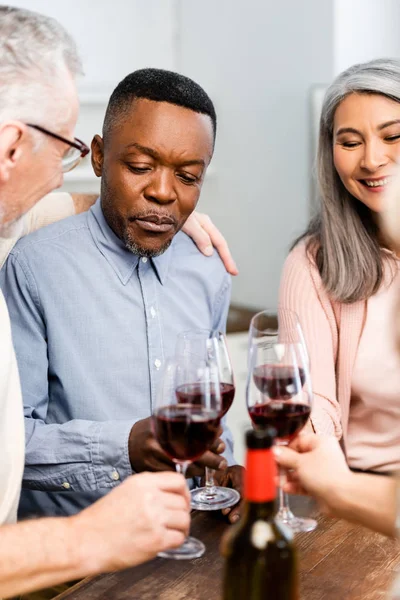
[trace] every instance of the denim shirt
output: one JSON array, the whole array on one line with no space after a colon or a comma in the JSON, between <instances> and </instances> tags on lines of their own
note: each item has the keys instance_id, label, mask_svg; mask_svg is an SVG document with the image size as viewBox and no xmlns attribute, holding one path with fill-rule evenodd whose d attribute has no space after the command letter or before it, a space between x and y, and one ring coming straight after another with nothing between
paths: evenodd
<instances>
[{"instance_id":1,"label":"denim shirt","mask_svg":"<svg viewBox=\"0 0 400 600\"><path fill-rule=\"evenodd\" d=\"M26 439L26 460L19 516L32 514L63 515L73 514L87 506L132 473L128 452L128 439L132 426L139 420L150 416L165 359L173 355L177 335L180 331L196 328L225 329L230 293L231 282L216 252L211 258L204 257L185 234L178 232L167 252L156 258L139 257L128 250L107 224L99 200L89 212L69 218L44 228L20 240L11 253L0 274L0 282L9 309L14 344L19 368L24 404ZM232 437L224 426L227 464L234 464Z\"/></svg>"}]
</instances>

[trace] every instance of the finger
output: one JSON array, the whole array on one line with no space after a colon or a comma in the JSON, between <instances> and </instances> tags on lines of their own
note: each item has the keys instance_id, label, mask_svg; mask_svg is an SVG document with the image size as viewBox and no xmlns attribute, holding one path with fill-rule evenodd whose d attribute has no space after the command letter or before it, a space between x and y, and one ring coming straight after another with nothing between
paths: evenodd
<instances>
[{"instance_id":1,"label":"finger","mask_svg":"<svg viewBox=\"0 0 400 600\"><path fill-rule=\"evenodd\" d=\"M211 256L213 253L213 246L210 237L207 233L203 228L198 219L198 213L193 213L186 222L183 228L183 231L192 238L194 242L200 251L207 256Z\"/></svg>"},{"instance_id":2,"label":"finger","mask_svg":"<svg viewBox=\"0 0 400 600\"><path fill-rule=\"evenodd\" d=\"M283 487L283 491L290 494L303 495L307 495L307 494L303 488L299 485L295 483L290 482L286 482Z\"/></svg>"},{"instance_id":3,"label":"finger","mask_svg":"<svg viewBox=\"0 0 400 600\"><path fill-rule=\"evenodd\" d=\"M207 215L200 213L195 213L199 225L203 230L202 240L205 240L204 234L206 234L208 246L205 246L203 252L210 256L212 250L212 246L215 246L228 272L233 275L237 275L238 271L237 267L233 259L226 241L222 234Z\"/></svg>"},{"instance_id":4,"label":"finger","mask_svg":"<svg viewBox=\"0 0 400 600\"><path fill-rule=\"evenodd\" d=\"M217 250L223 262L226 269L230 274L234 275L238 275L238 269L229 249L227 242L224 237L218 229L209 218L207 220L201 221L201 224L208 234L212 244ZM200 218L204 215L200 215L199 214Z\"/></svg>"},{"instance_id":5,"label":"finger","mask_svg":"<svg viewBox=\"0 0 400 600\"><path fill-rule=\"evenodd\" d=\"M221 454L225 449L225 443L220 438L216 440L210 448L210 451L214 453Z\"/></svg>"},{"instance_id":6,"label":"finger","mask_svg":"<svg viewBox=\"0 0 400 600\"><path fill-rule=\"evenodd\" d=\"M195 463L193 463L188 467L186 475L188 477L198 477L202 479L202 485L204 485L204 479L205 471L204 466L199 465Z\"/></svg>"},{"instance_id":7,"label":"finger","mask_svg":"<svg viewBox=\"0 0 400 600\"><path fill-rule=\"evenodd\" d=\"M219 470L227 469L228 465L226 459L208 450L205 454L200 457L196 462L196 464L204 467L208 467L212 469Z\"/></svg>"},{"instance_id":8,"label":"finger","mask_svg":"<svg viewBox=\"0 0 400 600\"><path fill-rule=\"evenodd\" d=\"M184 542L188 532L183 532L171 529L167 529L164 538L162 548L159 550L166 550L171 548L175 548L181 546Z\"/></svg>"},{"instance_id":9,"label":"finger","mask_svg":"<svg viewBox=\"0 0 400 600\"><path fill-rule=\"evenodd\" d=\"M299 464L299 454L293 450L279 446L274 446L273 449L276 461L281 466L285 468L297 469Z\"/></svg>"},{"instance_id":10,"label":"finger","mask_svg":"<svg viewBox=\"0 0 400 600\"><path fill-rule=\"evenodd\" d=\"M226 241L224 237L208 216L198 212L198 220L203 228L208 234L212 244L218 251L228 271L235 275L238 273L236 265L233 259Z\"/></svg>"},{"instance_id":11,"label":"finger","mask_svg":"<svg viewBox=\"0 0 400 600\"><path fill-rule=\"evenodd\" d=\"M232 523L232 524L236 522L240 519L241 513L241 504L236 505L238 506L232 508L228 518L230 523Z\"/></svg>"},{"instance_id":12,"label":"finger","mask_svg":"<svg viewBox=\"0 0 400 600\"><path fill-rule=\"evenodd\" d=\"M182 511L172 510L167 510L165 516L165 527L187 533L189 529L190 523L190 513L186 510Z\"/></svg>"},{"instance_id":13,"label":"finger","mask_svg":"<svg viewBox=\"0 0 400 600\"><path fill-rule=\"evenodd\" d=\"M163 471L165 472L143 474L153 479L153 483L158 486L160 490L173 493L182 495L189 499L190 495L188 490L186 481L183 475L175 472L167 472ZM136 475L132 477L137 477L141 475Z\"/></svg>"},{"instance_id":14,"label":"finger","mask_svg":"<svg viewBox=\"0 0 400 600\"><path fill-rule=\"evenodd\" d=\"M289 446L292 449L298 452L303 453L308 452L314 449L320 444L320 438L317 434L301 433L293 440Z\"/></svg>"},{"instance_id":15,"label":"finger","mask_svg":"<svg viewBox=\"0 0 400 600\"><path fill-rule=\"evenodd\" d=\"M189 506L188 499L185 494L180 494L168 492L163 492L163 502L165 506L168 510L187 511ZM189 491L188 494L190 496ZM187 484L186 487L187 489Z\"/></svg>"}]
</instances>

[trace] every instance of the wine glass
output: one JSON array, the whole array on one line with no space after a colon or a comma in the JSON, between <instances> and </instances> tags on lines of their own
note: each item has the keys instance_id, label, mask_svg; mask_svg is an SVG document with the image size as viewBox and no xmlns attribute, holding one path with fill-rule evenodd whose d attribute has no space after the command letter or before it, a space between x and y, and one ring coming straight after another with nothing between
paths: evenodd
<instances>
[{"instance_id":1,"label":"wine glass","mask_svg":"<svg viewBox=\"0 0 400 600\"><path fill-rule=\"evenodd\" d=\"M221 418L227 413L233 402L235 393L235 388L233 371L224 334L214 330L201 329L182 332L178 335L176 347L176 356L196 356L215 363L219 375L222 405ZM233 489L214 485L214 470L206 466L205 473L205 486L191 490L191 505L193 509L207 511L223 509L236 505L240 499L240 493ZM195 393L195 385L187 391L191 394Z\"/></svg>"},{"instance_id":2,"label":"wine glass","mask_svg":"<svg viewBox=\"0 0 400 600\"><path fill-rule=\"evenodd\" d=\"M281 307L274 311L264 311L254 316L251 322L249 333L249 366L246 390L247 405L250 417L255 427L273 426L277 433L277 444L286 445L290 443L306 424L311 413L312 395L308 355L296 313ZM314 530L318 523L314 519L295 517L290 509L287 494L283 492L281 484L279 492L279 506L277 518L296 532L306 532ZM280 469L280 479L283 484L284 472Z\"/></svg>"},{"instance_id":3,"label":"wine glass","mask_svg":"<svg viewBox=\"0 0 400 600\"><path fill-rule=\"evenodd\" d=\"M205 360L181 357L177 360L167 360L152 419L154 435L161 447L174 462L178 473L185 475L187 468L191 462L197 459L207 451L217 439L220 425L221 399L218 373L214 365ZM203 555L205 551L205 546L201 541L191 537L187 537L184 543L178 548L158 553L162 558L189 559L197 558ZM187 386L196 385L196 393L191 395L187 393Z\"/></svg>"}]
</instances>

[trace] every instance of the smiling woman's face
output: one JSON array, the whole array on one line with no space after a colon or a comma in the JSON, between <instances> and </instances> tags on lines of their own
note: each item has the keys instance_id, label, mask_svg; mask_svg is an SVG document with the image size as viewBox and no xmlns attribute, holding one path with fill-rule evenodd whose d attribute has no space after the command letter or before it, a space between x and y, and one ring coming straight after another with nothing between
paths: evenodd
<instances>
[{"instance_id":1,"label":"smiling woman's face","mask_svg":"<svg viewBox=\"0 0 400 600\"><path fill-rule=\"evenodd\" d=\"M400 159L400 103L379 94L359 94L353 93L345 98L339 105L335 112L333 134L333 152L334 164L341 180L348 191L356 198L362 202L374 212L380 212L383 207L383 193L390 178L395 172L397 164Z\"/></svg>"}]
</instances>

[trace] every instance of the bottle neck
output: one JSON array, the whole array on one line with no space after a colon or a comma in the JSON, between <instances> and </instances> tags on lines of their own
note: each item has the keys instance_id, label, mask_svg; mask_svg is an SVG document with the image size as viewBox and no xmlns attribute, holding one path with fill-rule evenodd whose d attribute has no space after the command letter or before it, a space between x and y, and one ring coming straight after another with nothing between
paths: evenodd
<instances>
[{"instance_id":1,"label":"bottle neck","mask_svg":"<svg viewBox=\"0 0 400 600\"><path fill-rule=\"evenodd\" d=\"M265 505L265 508L274 506L276 495L276 480L277 472L275 460L271 449L248 449L247 453L244 497L249 505Z\"/></svg>"}]
</instances>

